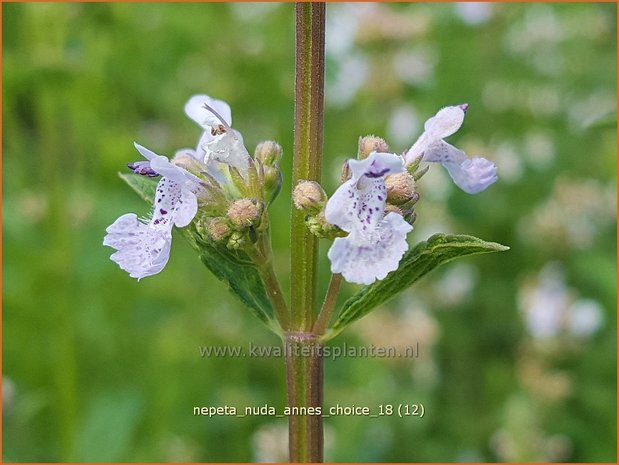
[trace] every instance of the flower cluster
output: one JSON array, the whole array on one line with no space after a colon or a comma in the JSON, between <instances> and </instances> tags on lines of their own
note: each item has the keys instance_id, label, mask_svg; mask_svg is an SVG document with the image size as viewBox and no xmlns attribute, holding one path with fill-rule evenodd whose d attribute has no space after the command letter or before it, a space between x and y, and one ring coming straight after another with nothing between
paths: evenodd
<instances>
[{"instance_id":1,"label":"flower cluster","mask_svg":"<svg viewBox=\"0 0 619 465\"><path fill-rule=\"evenodd\" d=\"M359 140L358 160L347 160L343 170L343 183L328 201L321 187L316 183L301 182L295 188L293 195L296 207L308 212L307 223L311 231L321 237L331 237L335 239L328 253L332 273L341 273L349 283L368 284L385 278L388 273L395 270L408 247L406 236L413 229L412 225L416 217L413 205L420 199L415 184L429 167L421 168L422 162L439 163L445 167L456 185L469 194L480 193L498 179L495 165L487 159L479 157L469 158L460 150L442 140L455 133L462 125L468 104L444 107L433 117L427 120L422 134L407 152L401 155L390 153L386 141L374 136L367 136Z\"/></svg>"},{"instance_id":2,"label":"flower cluster","mask_svg":"<svg viewBox=\"0 0 619 465\"><path fill-rule=\"evenodd\" d=\"M157 186L151 214L148 219L139 219L135 213L124 214L107 228L103 244L117 249L110 258L133 277L139 279L161 272L169 258L173 225L182 228L194 223L197 233L216 243L224 244L230 248L239 248L244 246L263 220L265 205L272 201L281 184L281 174L277 165L282 153L280 146L270 140L259 144L253 159L245 147L240 133L231 128L231 111L228 103L203 95L195 95L185 104L185 113L201 127L203 131L195 149L187 148L178 150L172 160L157 154L136 143L135 148L146 159L127 165L135 174L150 177L161 176Z\"/></svg>"},{"instance_id":3,"label":"flower cluster","mask_svg":"<svg viewBox=\"0 0 619 465\"><path fill-rule=\"evenodd\" d=\"M260 142L252 158L245 147L241 134L232 128L231 110L227 103L204 95L195 95L185 104L185 113L202 128L202 132L196 147L178 150L172 159L157 154L136 143L135 147L145 159L127 165L135 174L148 177L159 177L150 218L142 219L133 213L124 214L107 228L104 244L117 250L110 258L133 277L139 279L160 272L169 260L173 225L182 228L194 224L194 231L201 239L233 249L247 249L268 227L266 208L280 190L281 178L278 162L282 153L281 147L273 141ZM443 108L425 123L424 132L402 156L390 152L387 142L371 135L360 139L357 160L348 160L342 170L342 184L329 200L321 185L314 181L301 181L293 191L293 204L307 213L306 223L313 234L334 239L328 254L332 273L340 273L349 282L367 284L383 279L397 267L408 246L406 238L416 218L415 205L420 198L415 185L427 170L426 162L443 164L458 187L470 194L481 192L497 180L495 164L482 157L468 158L464 153L443 140L457 131L462 125L467 108L466 104Z\"/></svg>"}]
</instances>

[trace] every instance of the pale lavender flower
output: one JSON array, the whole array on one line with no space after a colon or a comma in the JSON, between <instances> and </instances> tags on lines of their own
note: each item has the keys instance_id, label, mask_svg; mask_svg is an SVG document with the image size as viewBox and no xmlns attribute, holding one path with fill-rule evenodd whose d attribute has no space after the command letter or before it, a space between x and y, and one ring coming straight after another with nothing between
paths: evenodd
<instances>
[{"instance_id":1,"label":"pale lavender flower","mask_svg":"<svg viewBox=\"0 0 619 465\"><path fill-rule=\"evenodd\" d=\"M407 165L412 163L420 157L425 162L434 162L442 164L447 170L456 185L466 193L475 194L484 190L498 179L495 165L490 161L481 157L468 158L464 152L449 144L442 139L455 133L462 125L468 104L444 107L436 115L425 122L423 133L404 156Z\"/></svg>"},{"instance_id":2,"label":"pale lavender flower","mask_svg":"<svg viewBox=\"0 0 619 465\"><path fill-rule=\"evenodd\" d=\"M239 132L231 128L232 121L231 110L226 102L212 98L206 94L192 96L185 105L185 113L204 129L195 150L183 149L183 153L189 153L206 165L211 175L220 181L223 180L220 164L231 166L237 169L244 177L247 173L250 156L243 143L243 138Z\"/></svg>"},{"instance_id":3,"label":"pale lavender flower","mask_svg":"<svg viewBox=\"0 0 619 465\"><path fill-rule=\"evenodd\" d=\"M198 204L196 195L204 181L182 167L187 167L197 174L213 177L224 190L234 190L229 179L228 166L237 169L243 177L247 175L250 160L250 156L243 144L242 136L230 127L232 120L230 107L226 102L204 95L194 95L185 104L185 113L203 129L196 148L179 150L172 161L137 144L134 145L146 160L133 163L128 166L137 174L162 177L157 187L151 218L146 220L140 219L133 213L123 215L107 228L104 244L117 250L110 258L133 277L140 279L160 272L168 262L173 226L182 227L189 225L197 213Z\"/></svg>"},{"instance_id":4,"label":"pale lavender flower","mask_svg":"<svg viewBox=\"0 0 619 465\"><path fill-rule=\"evenodd\" d=\"M348 283L370 284L376 280L384 279L390 271L397 269L400 260L407 249L406 234L412 230L412 226L405 221L401 215L392 212L385 215L386 192L385 179L387 175L403 172L405 168L401 157L393 154L372 152L365 160L349 160L348 164L352 172L352 177L338 188L326 204L325 213L326 220L349 233L349 236L336 238L328 253L332 273L341 273Z\"/></svg>"},{"instance_id":5,"label":"pale lavender flower","mask_svg":"<svg viewBox=\"0 0 619 465\"><path fill-rule=\"evenodd\" d=\"M200 187L198 178L170 162L167 157L159 155L135 143L137 150L146 158L148 162L139 162L140 170L148 175L153 172L162 176L157 186L151 218L147 221L140 219L133 212L123 215L107 228L103 244L117 250L110 258L134 278L140 279L160 272L168 262L172 236L171 237L172 226L182 227L187 226L196 215L198 206L195 191Z\"/></svg>"}]
</instances>

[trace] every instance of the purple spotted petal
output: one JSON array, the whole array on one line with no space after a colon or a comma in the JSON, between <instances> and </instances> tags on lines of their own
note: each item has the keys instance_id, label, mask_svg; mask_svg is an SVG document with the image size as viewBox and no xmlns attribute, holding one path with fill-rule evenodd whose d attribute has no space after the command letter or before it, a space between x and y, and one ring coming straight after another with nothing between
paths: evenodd
<instances>
[{"instance_id":1,"label":"purple spotted petal","mask_svg":"<svg viewBox=\"0 0 619 465\"><path fill-rule=\"evenodd\" d=\"M406 235L412 228L400 215L393 213L385 216L386 191L385 176L404 171L403 160L395 154L373 153L364 160L349 160L352 177L339 187L327 203L325 210L325 216L328 222L336 225L350 234L344 238L336 238L328 253L332 266L332 272L342 274L347 281L362 284L369 284L377 279L382 279L391 271L397 268L400 259L407 248Z\"/></svg>"},{"instance_id":2,"label":"purple spotted petal","mask_svg":"<svg viewBox=\"0 0 619 465\"><path fill-rule=\"evenodd\" d=\"M372 240L368 240L368 237L355 233L343 238L336 238L328 253L331 264L331 272L336 273L341 273L347 282L367 285L385 278L389 272L396 270L402 257L408 248L406 236L413 228L399 215L395 213L388 213L376 226L372 235Z\"/></svg>"}]
</instances>

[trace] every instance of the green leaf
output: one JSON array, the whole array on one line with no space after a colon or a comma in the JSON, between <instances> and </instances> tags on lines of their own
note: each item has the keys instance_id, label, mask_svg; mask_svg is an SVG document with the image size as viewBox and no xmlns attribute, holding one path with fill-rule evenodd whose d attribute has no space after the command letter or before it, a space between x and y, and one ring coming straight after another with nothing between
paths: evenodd
<instances>
[{"instance_id":1,"label":"green leaf","mask_svg":"<svg viewBox=\"0 0 619 465\"><path fill-rule=\"evenodd\" d=\"M227 284L230 291L258 318L278 335L281 331L273 315L273 309L265 288L264 284L256 267L245 253L241 251L230 251L222 245L216 245L204 239L196 229L194 223L180 230L191 245L198 253L205 266L219 279ZM146 201L151 205L153 200L158 179L149 178L144 176L132 174L118 174L122 179Z\"/></svg>"},{"instance_id":2,"label":"green leaf","mask_svg":"<svg viewBox=\"0 0 619 465\"><path fill-rule=\"evenodd\" d=\"M154 178L135 174L119 173L119 177L125 181L141 198L150 204L152 204L155 194L157 183L158 185L159 178Z\"/></svg>"},{"instance_id":3,"label":"green leaf","mask_svg":"<svg viewBox=\"0 0 619 465\"><path fill-rule=\"evenodd\" d=\"M256 267L245 252L238 250L234 251L228 250L225 246L217 245L202 239L200 235L195 229L194 224L182 229L182 231L194 249L198 252L203 263L216 277L227 284L230 292L238 298L253 314L277 334L281 333L279 326L273 315L273 307L267 295L264 283Z\"/></svg>"},{"instance_id":4,"label":"green leaf","mask_svg":"<svg viewBox=\"0 0 619 465\"><path fill-rule=\"evenodd\" d=\"M366 315L378 306L388 301L398 293L409 287L422 277L440 265L459 257L470 255L508 250L510 248L497 243L487 242L473 236L437 234L420 243L406 253L401 261L398 269L391 273L384 279L364 287L352 297L345 302L331 330L325 335L324 339L332 338L353 322Z\"/></svg>"}]
</instances>

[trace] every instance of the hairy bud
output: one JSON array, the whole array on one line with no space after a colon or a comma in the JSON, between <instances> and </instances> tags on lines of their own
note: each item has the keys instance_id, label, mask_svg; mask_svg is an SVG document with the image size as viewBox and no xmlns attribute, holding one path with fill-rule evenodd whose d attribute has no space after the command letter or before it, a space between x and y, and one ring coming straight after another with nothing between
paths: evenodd
<instances>
[{"instance_id":1,"label":"hairy bud","mask_svg":"<svg viewBox=\"0 0 619 465\"><path fill-rule=\"evenodd\" d=\"M373 152L388 152L389 148L387 142L383 139L379 137L372 135L367 136L359 138L358 149L358 159L362 159L366 158Z\"/></svg>"},{"instance_id":2,"label":"hairy bud","mask_svg":"<svg viewBox=\"0 0 619 465\"><path fill-rule=\"evenodd\" d=\"M306 226L312 234L320 238L328 238L332 240L336 237L342 237L348 234L329 222L325 219L324 211L322 211L316 215L308 215L305 220Z\"/></svg>"},{"instance_id":3,"label":"hairy bud","mask_svg":"<svg viewBox=\"0 0 619 465\"><path fill-rule=\"evenodd\" d=\"M203 170L203 166L199 163L197 159L190 155L185 153L180 152L173 158L172 162L176 165L197 176L199 176L200 172Z\"/></svg>"},{"instance_id":4,"label":"hairy bud","mask_svg":"<svg viewBox=\"0 0 619 465\"><path fill-rule=\"evenodd\" d=\"M388 176L385 180L385 184L387 189L387 201L395 205L400 205L405 203L413 197L415 193L415 181L412 175L406 172L404 172Z\"/></svg>"},{"instance_id":5,"label":"hairy bud","mask_svg":"<svg viewBox=\"0 0 619 465\"><path fill-rule=\"evenodd\" d=\"M404 216L404 211L403 213L402 209L397 206L390 204L386 204L385 207L385 214L392 213L390 212L396 213L402 216Z\"/></svg>"},{"instance_id":6,"label":"hairy bud","mask_svg":"<svg viewBox=\"0 0 619 465\"><path fill-rule=\"evenodd\" d=\"M236 201L232 203L228 210L227 215L232 225L240 229L244 229L259 223L262 214L263 208L262 202L252 199L245 198Z\"/></svg>"},{"instance_id":7,"label":"hairy bud","mask_svg":"<svg viewBox=\"0 0 619 465\"><path fill-rule=\"evenodd\" d=\"M256 147L255 152L255 158L260 161L263 165L268 166L275 166L282 156L283 150L281 146L277 143L273 141L264 141L259 143Z\"/></svg>"},{"instance_id":8,"label":"hairy bud","mask_svg":"<svg viewBox=\"0 0 619 465\"><path fill-rule=\"evenodd\" d=\"M327 196L321 185L314 181L300 181L295 187L292 194L293 202L296 208L304 211L317 213L319 211L323 208L327 200Z\"/></svg>"},{"instance_id":9,"label":"hairy bud","mask_svg":"<svg viewBox=\"0 0 619 465\"><path fill-rule=\"evenodd\" d=\"M210 239L215 242L220 242L227 238L232 232L230 227L229 222L226 218L221 217L217 217L209 220L206 225L206 231Z\"/></svg>"}]
</instances>

